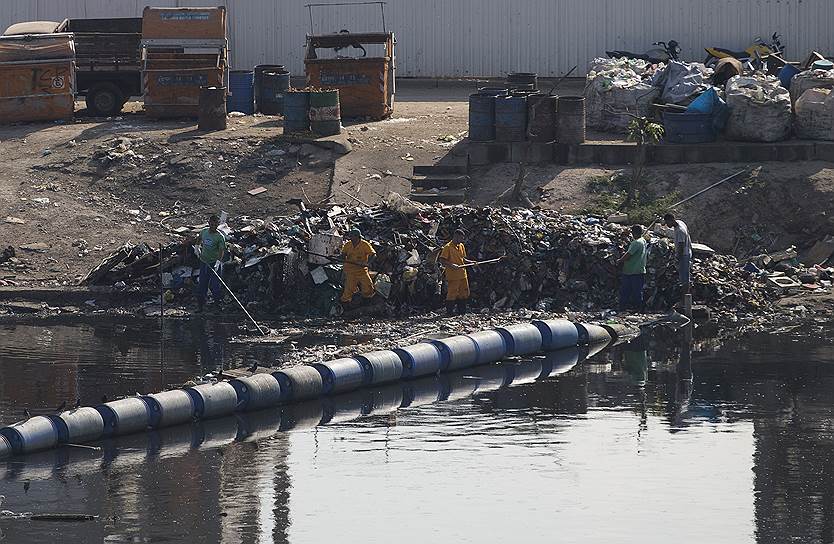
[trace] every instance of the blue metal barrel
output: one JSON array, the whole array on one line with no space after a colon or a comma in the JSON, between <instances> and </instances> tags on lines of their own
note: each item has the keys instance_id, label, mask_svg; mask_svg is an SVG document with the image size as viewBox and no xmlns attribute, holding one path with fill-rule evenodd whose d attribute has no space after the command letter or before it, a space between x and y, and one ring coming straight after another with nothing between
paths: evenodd
<instances>
[{"instance_id":1,"label":"blue metal barrel","mask_svg":"<svg viewBox=\"0 0 834 544\"><path fill-rule=\"evenodd\" d=\"M196 409L192 398L185 390L171 390L142 397L148 405L151 416L151 428L163 428L190 422L194 420L196 415Z\"/></svg>"},{"instance_id":2,"label":"blue metal barrel","mask_svg":"<svg viewBox=\"0 0 834 544\"><path fill-rule=\"evenodd\" d=\"M543 341L541 332L534 324L518 324L505 327L500 327L496 329L504 338L507 343L509 355L525 355L535 353L541 351Z\"/></svg>"},{"instance_id":3,"label":"blue metal barrel","mask_svg":"<svg viewBox=\"0 0 834 544\"><path fill-rule=\"evenodd\" d=\"M429 342L422 342L403 348L396 348L393 350L400 358L403 364L403 378L409 378L434 374L441 370L443 365L440 351L435 345Z\"/></svg>"},{"instance_id":4,"label":"blue metal barrel","mask_svg":"<svg viewBox=\"0 0 834 544\"><path fill-rule=\"evenodd\" d=\"M310 130L309 107L310 93L305 91L293 90L288 90L284 96L284 133L307 132Z\"/></svg>"},{"instance_id":5,"label":"blue metal barrel","mask_svg":"<svg viewBox=\"0 0 834 544\"><path fill-rule=\"evenodd\" d=\"M515 142L524 141L526 133L527 123L527 101L526 96L495 97L495 140L502 142Z\"/></svg>"},{"instance_id":6,"label":"blue metal barrel","mask_svg":"<svg viewBox=\"0 0 834 544\"><path fill-rule=\"evenodd\" d=\"M94 441L99 439L103 436L104 430L104 421L99 411L91 407L81 407L76 409L70 410L57 415L53 415L49 416L58 431L60 443L82 444L86 442Z\"/></svg>"},{"instance_id":7,"label":"blue metal barrel","mask_svg":"<svg viewBox=\"0 0 834 544\"><path fill-rule=\"evenodd\" d=\"M478 354L477 347L474 341L469 336L459 335L443 339L430 341L439 349L441 356L442 370L452 370L466 368L473 366L477 364Z\"/></svg>"},{"instance_id":8,"label":"blue metal barrel","mask_svg":"<svg viewBox=\"0 0 834 544\"><path fill-rule=\"evenodd\" d=\"M531 323L538 328L542 336L542 349L546 351L550 351L578 345L578 329L572 322L561 319L553 319L551 320L536 320Z\"/></svg>"},{"instance_id":9,"label":"blue metal barrel","mask_svg":"<svg viewBox=\"0 0 834 544\"><path fill-rule=\"evenodd\" d=\"M323 383L323 390L325 394L335 394L355 390L365 384L366 376L365 372L361 364L356 359L350 358L344 358L317 364L311 365L321 374Z\"/></svg>"},{"instance_id":10,"label":"blue metal barrel","mask_svg":"<svg viewBox=\"0 0 834 544\"><path fill-rule=\"evenodd\" d=\"M96 407L105 422L104 437L122 436L146 430L150 425L150 414L147 403L141 397L132 397L105 403Z\"/></svg>"},{"instance_id":11,"label":"blue metal barrel","mask_svg":"<svg viewBox=\"0 0 834 544\"><path fill-rule=\"evenodd\" d=\"M485 93L476 93L469 96L469 125L468 130L470 141L493 141L495 138L495 107L496 95Z\"/></svg>"},{"instance_id":12,"label":"blue metal barrel","mask_svg":"<svg viewBox=\"0 0 834 544\"><path fill-rule=\"evenodd\" d=\"M51 419L44 416L34 416L25 421L0 429L0 436L4 437L10 445L14 454L29 453L54 448L58 443L59 438L58 431Z\"/></svg>"},{"instance_id":13,"label":"blue metal barrel","mask_svg":"<svg viewBox=\"0 0 834 544\"><path fill-rule=\"evenodd\" d=\"M323 392L323 384L321 375L313 366L302 365L294 367L280 370L272 373L280 385L281 389L282 401L286 402L311 399L320 397Z\"/></svg>"},{"instance_id":14,"label":"blue metal barrel","mask_svg":"<svg viewBox=\"0 0 834 544\"><path fill-rule=\"evenodd\" d=\"M718 132L715 126L713 113L675 112L664 112L662 115L664 128L663 141L667 143L686 144L705 143L712 142L717 139Z\"/></svg>"},{"instance_id":15,"label":"blue metal barrel","mask_svg":"<svg viewBox=\"0 0 834 544\"><path fill-rule=\"evenodd\" d=\"M790 64L786 64L786 65L782 67L778 74L778 78L782 86L786 89L790 89L793 77L801 71L796 67Z\"/></svg>"},{"instance_id":16,"label":"blue metal barrel","mask_svg":"<svg viewBox=\"0 0 834 544\"><path fill-rule=\"evenodd\" d=\"M237 393L239 409L246 411L257 410L277 406L281 401L281 394L279 382L270 374L264 373L260 373L247 377L234 379L229 382Z\"/></svg>"},{"instance_id":17,"label":"blue metal barrel","mask_svg":"<svg viewBox=\"0 0 834 544\"><path fill-rule=\"evenodd\" d=\"M402 377L403 371L403 364L399 356L394 351L386 350L376 351L355 356L365 371L365 383L370 384L378 384L390 382L398 380Z\"/></svg>"},{"instance_id":18,"label":"blue metal barrel","mask_svg":"<svg viewBox=\"0 0 834 544\"><path fill-rule=\"evenodd\" d=\"M608 331L604 328L598 325L585 323L577 323L576 326L578 333L578 343L581 345L593 345L603 343L607 344L611 341L611 337Z\"/></svg>"},{"instance_id":19,"label":"blue metal barrel","mask_svg":"<svg viewBox=\"0 0 834 544\"><path fill-rule=\"evenodd\" d=\"M267 115L279 115L284 113L284 98L286 93L290 87L290 72L280 71L282 72L267 72L262 75L260 97L257 102L259 111Z\"/></svg>"},{"instance_id":20,"label":"blue metal barrel","mask_svg":"<svg viewBox=\"0 0 834 544\"><path fill-rule=\"evenodd\" d=\"M504 337L498 332L494 330L487 330L474 333L467 335L475 343L477 350L477 359L476 364L479 365L499 361L508 355L508 348Z\"/></svg>"},{"instance_id":21,"label":"blue metal barrel","mask_svg":"<svg viewBox=\"0 0 834 544\"><path fill-rule=\"evenodd\" d=\"M249 115L254 114L255 110L254 99L254 71L234 70L229 72L229 91L230 95L227 99L227 108L229 112L237 111Z\"/></svg>"},{"instance_id":22,"label":"blue metal barrel","mask_svg":"<svg viewBox=\"0 0 834 544\"><path fill-rule=\"evenodd\" d=\"M547 353L542 363L542 371L539 378L543 379L565 373L571 370L580 360L580 349L575 346L557 350Z\"/></svg>"},{"instance_id":23,"label":"blue metal barrel","mask_svg":"<svg viewBox=\"0 0 834 544\"><path fill-rule=\"evenodd\" d=\"M236 411L239 400L236 392L233 386L228 382L223 381L213 384L203 384L187 388L186 391L191 397L195 407L195 417L205 419L230 415Z\"/></svg>"}]
</instances>

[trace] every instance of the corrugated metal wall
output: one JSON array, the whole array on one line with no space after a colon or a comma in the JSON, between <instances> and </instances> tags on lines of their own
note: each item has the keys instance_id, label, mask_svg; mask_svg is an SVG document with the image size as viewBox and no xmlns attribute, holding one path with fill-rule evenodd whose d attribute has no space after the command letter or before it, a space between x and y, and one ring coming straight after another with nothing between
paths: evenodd
<instances>
[{"instance_id":1,"label":"corrugated metal wall","mask_svg":"<svg viewBox=\"0 0 834 544\"><path fill-rule=\"evenodd\" d=\"M685 59L703 60L703 47L713 45L744 49L756 35L766 37L776 31L781 33L790 58L805 57L812 48L828 54L834 53L834 0L400 0L386 0L386 25L398 36L398 74L415 77L447 77L500 76L509 71L535 71L542 75L559 75L577 64L582 75L590 59L609 49L646 50L652 41L676 39L683 46ZM239 68L266 62L287 64L295 74L303 71L303 40L311 25L306 5L310 0L75 0L0 0L0 28L26 20L59 20L65 17L139 16L145 5L170 6L228 5L233 65ZM314 8L315 32L378 30L382 26L377 6Z\"/></svg>"}]
</instances>

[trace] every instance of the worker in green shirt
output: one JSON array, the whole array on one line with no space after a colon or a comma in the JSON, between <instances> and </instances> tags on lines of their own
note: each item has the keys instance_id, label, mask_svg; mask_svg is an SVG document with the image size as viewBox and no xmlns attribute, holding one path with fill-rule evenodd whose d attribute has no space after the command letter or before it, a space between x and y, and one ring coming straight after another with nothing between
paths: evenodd
<instances>
[{"instance_id":1,"label":"worker in green shirt","mask_svg":"<svg viewBox=\"0 0 834 544\"><path fill-rule=\"evenodd\" d=\"M620 293L620 310L629 310L643 311L643 295L644 281L646 270L647 244L643 236L643 228L638 225L634 225L631 230L633 239L624 255L619 259L618 263L622 263L622 271Z\"/></svg>"},{"instance_id":2,"label":"worker in green shirt","mask_svg":"<svg viewBox=\"0 0 834 544\"><path fill-rule=\"evenodd\" d=\"M225 236L218 230L219 218L213 214L209 219L208 224L191 243L199 244L199 254L200 266L197 292L198 312L202 312L207 294L210 288L215 303L219 305L223 300L221 286L217 274L221 273L218 269L225 253L226 245Z\"/></svg>"}]
</instances>

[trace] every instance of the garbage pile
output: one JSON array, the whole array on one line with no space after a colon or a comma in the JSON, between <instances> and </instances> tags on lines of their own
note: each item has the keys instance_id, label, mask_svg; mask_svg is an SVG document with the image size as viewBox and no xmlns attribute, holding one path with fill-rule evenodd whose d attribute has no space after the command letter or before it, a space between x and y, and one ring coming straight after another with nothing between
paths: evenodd
<instances>
[{"instance_id":1,"label":"garbage pile","mask_svg":"<svg viewBox=\"0 0 834 544\"><path fill-rule=\"evenodd\" d=\"M591 64L586 80L584 95L586 99L586 122L588 127L603 131L618 132L625 132L632 119L628 114L640 116L648 116L650 107L659 94L659 90L651 84L650 80L658 67L640 59L619 59L595 58Z\"/></svg>"},{"instance_id":2,"label":"garbage pile","mask_svg":"<svg viewBox=\"0 0 834 544\"><path fill-rule=\"evenodd\" d=\"M662 103L670 104L687 105L711 87L709 80L714 71L699 63L688 63L677 61L671 61L652 76L651 84L660 90L659 98Z\"/></svg>"},{"instance_id":3,"label":"garbage pile","mask_svg":"<svg viewBox=\"0 0 834 544\"><path fill-rule=\"evenodd\" d=\"M796 102L794 109L795 113L795 125L797 136L801 138L834 141L834 93L829 89L813 88L804 92Z\"/></svg>"},{"instance_id":4,"label":"garbage pile","mask_svg":"<svg viewBox=\"0 0 834 544\"><path fill-rule=\"evenodd\" d=\"M799 73L793 76L789 84L791 100L794 104L799 100L806 91L813 89L834 89L834 70L811 69Z\"/></svg>"},{"instance_id":5,"label":"garbage pile","mask_svg":"<svg viewBox=\"0 0 834 544\"><path fill-rule=\"evenodd\" d=\"M781 86L777 78L758 73L751 76L735 76L728 81L726 88L726 99L730 114L726 128L727 137L735 140L761 142L774 142L786 139L790 134L792 127L792 116L790 96L788 90Z\"/></svg>"},{"instance_id":6,"label":"garbage pile","mask_svg":"<svg viewBox=\"0 0 834 544\"><path fill-rule=\"evenodd\" d=\"M711 68L699 63L690 63L674 60L654 65L639 59L594 59L589 68L585 90L588 127L607 132L624 133L634 116L651 117L664 124L666 142L673 143L701 143L715 141L723 131L728 139L755 142L774 142L788 139L794 134L799 138L834 141L834 100L828 97L834 89L834 72L829 61L812 62L815 58L824 59L815 53L801 68L794 64L758 66L732 58L721 59Z\"/></svg>"},{"instance_id":7,"label":"garbage pile","mask_svg":"<svg viewBox=\"0 0 834 544\"><path fill-rule=\"evenodd\" d=\"M619 271L617 260L631 239L628 228L596 217L563 215L557 212L507 208L425 207L396 195L380 206L347 209L329 206L267 221L242 217L219 227L226 235L229 258L223 266L222 277L242 302L276 314L340 315L341 264L336 261L345 230L357 226L379 254L371 267L377 291L389 311L402 314L440 307L444 298L442 272L436 261L439 250L455 229L463 228L468 236L466 244L470 259L481 261L506 256L502 261L473 268L470 277L473 307L498 309L525 308L543 310L587 310L616 308ZM162 281L168 301L190 299L199 269L193 249L183 241L193 239L201 226L177 228L182 240L157 251L145 245L125 245L89 273L83 284L157 287ZM716 309L752 311L762 308L799 280L791 279L790 285L773 283L769 267L774 261L745 264L696 244L693 274L695 300ZM648 255L647 309L668 310L681 299L673 243L666 237L653 237ZM831 269L816 269L817 281L830 281ZM807 269L797 266L786 277L792 278L805 273Z\"/></svg>"}]
</instances>

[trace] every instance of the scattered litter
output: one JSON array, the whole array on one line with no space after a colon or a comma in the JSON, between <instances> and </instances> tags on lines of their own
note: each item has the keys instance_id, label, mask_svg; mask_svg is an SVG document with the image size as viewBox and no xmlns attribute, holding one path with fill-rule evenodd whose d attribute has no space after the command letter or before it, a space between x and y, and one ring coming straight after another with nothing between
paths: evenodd
<instances>
[{"instance_id":1,"label":"scattered litter","mask_svg":"<svg viewBox=\"0 0 834 544\"><path fill-rule=\"evenodd\" d=\"M248 194L252 196L256 196L263 193L267 191L267 188L263 187L264 186L260 186L258 187L247 191Z\"/></svg>"}]
</instances>

